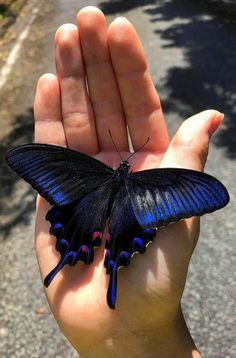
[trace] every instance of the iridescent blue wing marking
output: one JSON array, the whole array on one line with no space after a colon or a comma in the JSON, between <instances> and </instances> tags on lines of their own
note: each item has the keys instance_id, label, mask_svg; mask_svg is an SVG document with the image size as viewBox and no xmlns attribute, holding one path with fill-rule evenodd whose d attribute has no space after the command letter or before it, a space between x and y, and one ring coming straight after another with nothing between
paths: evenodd
<instances>
[{"instance_id":1,"label":"iridescent blue wing marking","mask_svg":"<svg viewBox=\"0 0 236 358\"><path fill-rule=\"evenodd\" d=\"M94 253L94 247L100 246L108 217L109 221L108 233L106 237L106 255L104 264L110 277L107 298L108 303L111 308L115 308L117 285L117 271L119 267L128 265L133 253L138 252L143 253L148 243L154 239L155 229L174 221L214 211L226 205L230 199L226 189L218 180L206 174L186 169L164 168L143 171L124 175L124 181L113 182L113 169L87 155L65 148L49 145L30 144L14 148L7 153L6 160L10 167L19 175L28 182L53 206L47 214L46 218L51 224L50 233L56 237L56 249L61 253L61 258L58 264L47 276L44 281L45 287L49 285L65 264L74 265L80 260L89 265L93 261Z\"/></svg>"},{"instance_id":2,"label":"iridescent blue wing marking","mask_svg":"<svg viewBox=\"0 0 236 358\"><path fill-rule=\"evenodd\" d=\"M157 228L179 220L193 216L200 216L206 213L212 212L225 206L229 200L229 196L227 190L218 180L211 176L201 172L186 169L168 168L154 169L129 174L126 184L134 212L138 222L144 228Z\"/></svg>"},{"instance_id":3,"label":"iridescent blue wing marking","mask_svg":"<svg viewBox=\"0 0 236 358\"><path fill-rule=\"evenodd\" d=\"M78 199L101 185L105 184L111 177L114 172L111 168L99 161L91 157L67 148L50 145L38 144L28 144L14 148L7 153L6 160L9 166L20 176L26 181L32 185L32 187L52 205L66 205Z\"/></svg>"},{"instance_id":4,"label":"iridescent blue wing marking","mask_svg":"<svg viewBox=\"0 0 236 358\"><path fill-rule=\"evenodd\" d=\"M117 288L117 271L120 266L128 266L130 262L132 254L136 252L144 253L148 243L153 240L156 231L152 229L143 229L139 224L134 214L133 208L125 186L123 186L118 193L113 206L111 214L108 232L106 239L106 255L104 264L110 277L107 295L107 300L109 307L114 309L115 307Z\"/></svg>"},{"instance_id":5,"label":"iridescent blue wing marking","mask_svg":"<svg viewBox=\"0 0 236 358\"><path fill-rule=\"evenodd\" d=\"M80 200L69 205L57 207L53 207L47 214L46 218L51 224L50 233L56 237L56 249L61 253L61 258L58 264L47 276L44 281L45 286L48 287L58 272L62 269L64 265L68 264L72 266L76 264L79 260L84 262L85 264L89 264L93 261L94 255L94 247L98 247L101 245L101 241L107 218L107 210L109 199L111 192L111 185L104 185L86 195Z\"/></svg>"}]
</instances>

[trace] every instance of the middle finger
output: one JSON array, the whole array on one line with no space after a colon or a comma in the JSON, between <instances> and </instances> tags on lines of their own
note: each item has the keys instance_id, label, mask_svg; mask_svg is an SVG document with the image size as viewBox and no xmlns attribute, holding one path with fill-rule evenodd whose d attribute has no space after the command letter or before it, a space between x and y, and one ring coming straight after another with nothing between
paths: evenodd
<instances>
[{"instance_id":1,"label":"middle finger","mask_svg":"<svg viewBox=\"0 0 236 358\"><path fill-rule=\"evenodd\" d=\"M110 59L107 42L107 26L105 17L101 11L95 7L89 6L80 11L77 18L83 56L86 70L86 74L88 83L89 93L95 116L98 140L100 149L109 151L114 149L111 139L108 133L109 128L111 130L113 138L117 146L119 151L124 151L128 150L128 142L127 133L122 104L112 65Z\"/></svg>"}]
</instances>

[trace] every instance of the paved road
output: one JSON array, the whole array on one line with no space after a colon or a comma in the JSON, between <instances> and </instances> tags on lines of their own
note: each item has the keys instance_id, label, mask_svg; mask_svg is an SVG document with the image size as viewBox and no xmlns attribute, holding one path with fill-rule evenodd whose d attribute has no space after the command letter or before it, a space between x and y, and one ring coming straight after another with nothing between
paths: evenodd
<instances>
[{"instance_id":1,"label":"paved road","mask_svg":"<svg viewBox=\"0 0 236 358\"><path fill-rule=\"evenodd\" d=\"M201 237L192 261L183 301L184 312L193 336L204 357L213 358L232 358L236 356L236 240L235 236L236 222L235 208L236 198L235 178L236 174L236 106L236 74L235 70L236 56L235 40L236 26L233 17L208 8L202 1L169 1L165 0L151 1L114 1L99 1L99 6L109 15L109 21L118 14L126 15L135 25L144 43L154 80L163 101L163 106L171 134L175 131L185 117L206 108L217 108L225 113L225 121L220 132L215 136L210 150L207 171L221 179L230 191L231 203L223 210L207 216L202 221ZM6 358L39 358L43 357L52 358L78 357L76 353L69 347L60 333L47 307L42 290L34 255L33 226L34 195L30 189L7 171L2 164L0 176L1 228L0 255L0 356ZM75 22L75 12L85 5L93 5L93 1L32 0L20 20L11 31L11 37L17 40L3 46L2 57L7 59L7 54L12 50L9 64L0 78L0 94L1 98L0 111L1 124L0 131L0 154L4 153L7 148L17 144L31 141L33 130L32 107L35 84L39 75L48 71L54 71L53 62L53 38L56 28L64 22ZM34 311L41 306L45 312L39 315ZM17 43L19 47L12 47Z\"/></svg>"}]
</instances>

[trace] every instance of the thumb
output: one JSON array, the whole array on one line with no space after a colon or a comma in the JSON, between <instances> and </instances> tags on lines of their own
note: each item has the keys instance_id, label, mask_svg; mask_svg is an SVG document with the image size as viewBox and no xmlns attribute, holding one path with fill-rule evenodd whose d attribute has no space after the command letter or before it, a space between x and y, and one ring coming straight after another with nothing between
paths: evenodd
<instances>
[{"instance_id":1,"label":"thumb","mask_svg":"<svg viewBox=\"0 0 236 358\"><path fill-rule=\"evenodd\" d=\"M212 135L220 125L224 117L223 114L215 110L206 110L185 120L174 136L162 160L161 167L181 167L196 170L203 171L207 158L210 139Z\"/></svg>"}]
</instances>

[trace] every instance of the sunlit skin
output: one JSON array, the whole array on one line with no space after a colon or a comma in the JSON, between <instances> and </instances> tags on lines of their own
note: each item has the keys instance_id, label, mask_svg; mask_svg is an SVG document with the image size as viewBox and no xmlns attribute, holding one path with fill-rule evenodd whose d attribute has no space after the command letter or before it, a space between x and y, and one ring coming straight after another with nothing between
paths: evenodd
<instances>
[{"instance_id":1,"label":"sunlit skin","mask_svg":"<svg viewBox=\"0 0 236 358\"><path fill-rule=\"evenodd\" d=\"M215 110L204 111L184 121L170 142L158 95L151 79L143 49L134 27L125 18L117 18L108 26L101 11L93 7L87 7L78 12L77 25L67 24L60 27L55 35L55 57L57 74L44 74L39 80L35 100L35 142L69 147L97 158L115 169L119 167L121 161L115 149L108 132L110 128L115 144L125 161L130 155L126 125L128 125L134 151L139 149L150 136L149 142L129 160L131 171L162 167L182 167L202 171L205 165L210 137L222 122L223 115ZM105 247L97 248L94 263L88 266L80 263L73 267L65 266L45 291L51 310L63 333L82 357L124 357L129 352L128 357L200 357L183 319L180 302L185 284L189 262L199 236L199 219L192 218L168 226L159 230L153 243L149 245L144 255L137 254L133 257L129 267L118 271L118 293L115 311L107 307L106 296L108 280L103 264ZM54 247L56 239L49 234L49 224L45 220L45 215L51 206L41 198L37 199L36 232L36 248L42 280L56 266L60 257ZM95 203L98 211L100 203Z\"/></svg>"}]
</instances>

